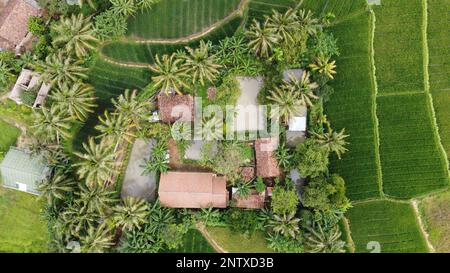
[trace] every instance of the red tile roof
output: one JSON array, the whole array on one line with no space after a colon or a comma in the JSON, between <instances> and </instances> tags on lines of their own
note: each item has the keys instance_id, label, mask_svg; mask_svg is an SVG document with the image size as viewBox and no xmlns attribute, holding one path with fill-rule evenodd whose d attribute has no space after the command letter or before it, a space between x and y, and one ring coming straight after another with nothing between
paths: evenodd
<instances>
[{"instance_id":1,"label":"red tile roof","mask_svg":"<svg viewBox=\"0 0 450 273\"><path fill-rule=\"evenodd\" d=\"M37 16L40 14L40 10L28 3L23 0L10 0L6 6L2 11L0 15L0 47L4 49L13 49L17 45L24 39L28 32L28 20L30 16Z\"/></svg>"},{"instance_id":2,"label":"red tile roof","mask_svg":"<svg viewBox=\"0 0 450 273\"><path fill-rule=\"evenodd\" d=\"M185 121L192 121L194 113L194 101L191 95L166 94L162 91L158 97L158 106L161 120L166 123L172 123L178 120Z\"/></svg>"},{"instance_id":3,"label":"red tile roof","mask_svg":"<svg viewBox=\"0 0 450 273\"><path fill-rule=\"evenodd\" d=\"M161 174L159 185L159 198L162 205L166 207L177 208L206 208L210 207L225 208L227 207L228 199L228 192L226 188L226 181L224 177L219 177L212 173L182 172L170 172Z\"/></svg>"},{"instance_id":4,"label":"red tile roof","mask_svg":"<svg viewBox=\"0 0 450 273\"><path fill-rule=\"evenodd\" d=\"M278 142L279 142L278 138L262 138L264 139L259 139L255 141L256 166L256 175L265 178L277 177L280 176L280 170L278 166L278 163L275 157L274 153L278 146Z\"/></svg>"}]
</instances>

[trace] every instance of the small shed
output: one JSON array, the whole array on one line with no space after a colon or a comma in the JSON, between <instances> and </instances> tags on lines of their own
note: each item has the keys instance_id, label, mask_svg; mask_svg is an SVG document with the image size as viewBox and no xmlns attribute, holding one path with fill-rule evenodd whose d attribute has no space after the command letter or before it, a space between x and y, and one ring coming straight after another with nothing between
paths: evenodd
<instances>
[{"instance_id":1,"label":"small shed","mask_svg":"<svg viewBox=\"0 0 450 273\"><path fill-rule=\"evenodd\" d=\"M40 156L33 156L26 152L12 146L0 165L1 179L4 187L15 189L37 195L39 195L37 188L37 184L44 180L50 173L50 169L44 164Z\"/></svg>"}]
</instances>

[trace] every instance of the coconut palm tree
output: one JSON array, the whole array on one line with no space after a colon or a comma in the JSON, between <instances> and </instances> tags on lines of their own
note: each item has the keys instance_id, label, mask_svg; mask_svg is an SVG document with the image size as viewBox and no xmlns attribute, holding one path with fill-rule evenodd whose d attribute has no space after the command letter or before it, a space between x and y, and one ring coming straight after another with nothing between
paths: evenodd
<instances>
[{"instance_id":1,"label":"coconut palm tree","mask_svg":"<svg viewBox=\"0 0 450 273\"><path fill-rule=\"evenodd\" d=\"M269 101L278 106L280 118L282 118L283 122L287 124L289 122L290 118L301 113L303 104L298 94L289 89L276 87L273 91L270 91L268 98Z\"/></svg>"},{"instance_id":2,"label":"coconut palm tree","mask_svg":"<svg viewBox=\"0 0 450 273\"><path fill-rule=\"evenodd\" d=\"M110 1L112 5L112 11L119 16L122 16L126 18L135 14L137 10L137 7L135 3L135 0L110 0Z\"/></svg>"},{"instance_id":3,"label":"coconut palm tree","mask_svg":"<svg viewBox=\"0 0 450 273\"><path fill-rule=\"evenodd\" d=\"M118 226L122 227L124 231L131 231L135 229L139 229L147 222L147 218L149 211L149 207L146 201L142 199L130 197L123 198L122 204L114 208L114 214L113 218L115 222Z\"/></svg>"},{"instance_id":4,"label":"coconut palm tree","mask_svg":"<svg viewBox=\"0 0 450 273\"><path fill-rule=\"evenodd\" d=\"M246 33L247 38L250 40L248 45L255 53L258 57L268 58L275 45L279 40L280 36L276 34L276 30L268 24L268 18L265 22L261 28L260 22L254 19L252 24L250 28Z\"/></svg>"},{"instance_id":5,"label":"coconut palm tree","mask_svg":"<svg viewBox=\"0 0 450 273\"><path fill-rule=\"evenodd\" d=\"M220 118L216 116L212 116L214 117L208 118L204 117L202 121L202 125L200 129L199 135L201 135L204 140L209 140L207 141L216 140L222 140L223 138L223 129L224 125L223 123L223 119Z\"/></svg>"},{"instance_id":6,"label":"coconut palm tree","mask_svg":"<svg viewBox=\"0 0 450 273\"><path fill-rule=\"evenodd\" d=\"M52 205L56 199L64 200L67 194L73 192L76 184L74 180L70 177L64 174L60 171L57 171L53 176L45 179L40 183L38 185L38 190L42 195L39 197L46 199L49 205Z\"/></svg>"},{"instance_id":7,"label":"coconut palm tree","mask_svg":"<svg viewBox=\"0 0 450 273\"><path fill-rule=\"evenodd\" d=\"M250 182L246 182L240 181L237 184L237 192L236 192L240 197L245 199L246 198L250 195L251 191L251 186Z\"/></svg>"},{"instance_id":8,"label":"coconut palm tree","mask_svg":"<svg viewBox=\"0 0 450 273\"><path fill-rule=\"evenodd\" d=\"M96 184L91 187L89 187L82 183L80 186L80 191L75 194L78 196L79 202L79 209L83 211L95 213L99 215L103 216L111 211L110 208L116 204L117 200L114 196L115 194L114 190Z\"/></svg>"},{"instance_id":9,"label":"coconut palm tree","mask_svg":"<svg viewBox=\"0 0 450 273\"><path fill-rule=\"evenodd\" d=\"M300 219L296 218L295 217L295 211L288 214L283 214L282 216L274 214L273 219L269 221L269 227L272 227L274 232L278 233L285 236L289 236L293 238L296 238L300 231L299 229L299 225Z\"/></svg>"},{"instance_id":10,"label":"coconut palm tree","mask_svg":"<svg viewBox=\"0 0 450 273\"><path fill-rule=\"evenodd\" d=\"M53 54L46 57L45 61L39 61L32 66L36 69L41 72L43 81L50 84L58 84L58 86L62 86L66 83L68 84L76 82L81 79L86 79L87 77L86 73L88 69L81 66L81 61L75 61L71 58L64 55L62 51L58 51L60 52Z\"/></svg>"},{"instance_id":11,"label":"coconut palm tree","mask_svg":"<svg viewBox=\"0 0 450 273\"><path fill-rule=\"evenodd\" d=\"M313 71L317 71L321 74L327 75L326 76L331 79L334 79L334 74L336 74L336 70L335 72L336 66L336 62L335 60L331 61L330 58L323 55L319 55L316 59L314 64L310 64L309 66L312 70Z\"/></svg>"},{"instance_id":12,"label":"coconut palm tree","mask_svg":"<svg viewBox=\"0 0 450 273\"><path fill-rule=\"evenodd\" d=\"M67 83L65 83L59 87L54 90L50 96L55 102L57 106L62 109L66 109L72 118L77 119L81 121L85 121L89 113L94 112L92 108L96 107L95 100L94 91L92 87L81 82L77 82L69 86Z\"/></svg>"},{"instance_id":13,"label":"coconut palm tree","mask_svg":"<svg viewBox=\"0 0 450 273\"><path fill-rule=\"evenodd\" d=\"M64 17L59 20L58 23L52 26L52 30L58 35L54 35L53 44L57 46L62 45L65 47L66 51L70 54L74 53L78 59L80 59L88 54L89 50L95 49L95 45L98 41L94 34L94 30L93 25L90 20L90 18L85 18L83 14L81 13L77 15L74 14L70 17Z\"/></svg>"},{"instance_id":14,"label":"coconut palm tree","mask_svg":"<svg viewBox=\"0 0 450 273\"><path fill-rule=\"evenodd\" d=\"M296 11L291 8L284 13L279 13L275 9L271 17L268 17L268 26L274 29L276 34L281 37L285 43L293 42L292 34L299 28L300 24L299 24Z\"/></svg>"},{"instance_id":15,"label":"coconut palm tree","mask_svg":"<svg viewBox=\"0 0 450 273\"><path fill-rule=\"evenodd\" d=\"M92 189L96 185L104 186L115 172L116 163L115 158L115 153L113 152L113 148L103 137L99 144L95 143L94 138L90 137L87 143L83 143L84 153L75 152L74 154L80 158L80 162L73 165L78 168L77 173L80 178L86 180L87 185Z\"/></svg>"},{"instance_id":16,"label":"coconut palm tree","mask_svg":"<svg viewBox=\"0 0 450 273\"><path fill-rule=\"evenodd\" d=\"M328 129L327 132L324 132L320 134L313 132L313 134L315 137L317 142L329 152L334 152L337 156L340 160L342 155L343 154L349 149L345 148L345 146L349 143L345 141L345 139L350 136L345 134L345 128L343 129L339 132L334 131L331 127L327 121L327 125Z\"/></svg>"},{"instance_id":17,"label":"coconut palm tree","mask_svg":"<svg viewBox=\"0 0 450 273\"><path fill-rule=\"evenodd\" d=\"M317 34L318 30L320 30L321 26L319 20L316 18L314 18L313 14L309 9L308 11L301 9L303 10L298 10L297 15L297 19L300 25L309 35L313 35Z\"/></svg>"},{"instance_id":18,"label":"coconut palm tree","mask_svg":"<svg viewBox=\"0 0 450 273\"><path fill-rule=\"evenodd\" d=\"M308 228L310 234L306 238L306 244L308 248L309 252L316 253L345 253L345 241L340 240L341 234L337 225L335 227L328 230L323 229L320 223L318 223L315 228Z\"/></svg>"},{"instance_id":19,"label":"coconut palm tree","mask_svg":"<svg viewBox=\"0 0 450 273\"><path fill-rule=\"evenodd\" d=\"M188 85L185 80L188 76L182 68L181 64L183 60L181 58L177 58L177 55L174 53L170 56L166 54L162 56L162 61L157 54L156 57L154 66L150 66L150 69L158 75L151 78L155 84L155 88L161 88L161 90L167 93L173 89L179 94L182 95L181 88L188 87Z\"/></svg>"},{"instance_id":20,"label":"coconut palm tree","mask_svg":"<svg viewBox=\"0 0 450 273\"><path fill-rule=\"evenodd\" d=\"M153 107L152 103L148 100L144 100L137 97L137 90L129 91L131 90L125 90L125 93L119 96L117 100L113 98L112 102L117 112L122 114L127 121L135 128L139 130L143 128L143 123L149 120L151 115L150 113Z\"/></svg>"},{"instance_id":21,"label":"coconut palm tree","mask_svg":"<svg viewBox=\"0 0 450 273\"><path fill-rule=\"evenodd\" d=\"M153 5L159 2L161 0L137 0L137 6L142 10L140 11L147 9L151 9Z\"/></svg>"},{"instance_id":22,"label":"coconut palm tree","mask_svg":"<svg viewBox=\"0 0 450 273\"><path fill-rule=\"evenodd\" d=\"M185 63L181 66L185 69L185 73L191 77L192 83L196 84L198 80L202 86L205 85L205 80L210 82L214 81L219 73L219 68L222 66L217 63L216 55L210 54L211 44L210 42L206 43L202 40L199 47L195 49L189 48L191 47L186 47L188 54L184 56Z\"/></svg>"},{"instance_id":23,"label":"coconut palm tree","mask_svg":"<svg viewBox=\"0 0 450 273\"><path fill-rule=\"evenodd\" d=\"M52 105L50 109L43 107L39 110L34 111L33 116L33 124L31 127L35 130L35 134L43 137L51 141L55 141L60 144L61 137L65 139L70 137L70 125L72 118L64 111L59 108L55 105Z\"/></svg>"},{"instance_id":24,"label":"coconut palm tree","mask_svg":"<svg viewBox=\"0 0 450 273\"><path fill-rule=\"evenodd\" d=\"M287 170L291 165L291 161L293 157L293 153L292 155L289 150L283 142L277 149L275 153L276 158L279 166L284 169Z\"/></svg>"},{"instance_id":25,"label":"coconut palm tree","mask_svg":"<svg viewBox=\"0 0 450 273\"><path fill-rule=\"evenodd\" d=\"M101 220L101 215L94 211L89 211L83 208L82 201L78 200L73 203L69 205L61 214L58 220L56 228L63 237L67 239L73 237L71 236L78 238L89 229L98 225Z\"/></svg>"},{"instance_id":26,"label":"coconut palm tree","mask_svg":"<svg viewBox=\"0 0 450 273\"><path fill-rule=\"evenodd\" d=\"M81 237L81 244L82 246L81 251L85 253L103 253L107 249L114 245L113 239L114 241L114 235L112 231L107 224L103 224L96 228L91 227L87 230L87 234Z\"/></svg>"},{"instance_id":27,"label":"coconut palm tree","mask_svg":"<svg viewBox=\"0 0 450 273\"><path fill-rule=\"evenodd\" d=\"M0 60L0 87L6 86L9 83L12 76L11 69L3 60Z\"/></svg>"},{"instance_id":28,"label":"coconut palm tree","mask_svg":"<svg viewBox=\"0 0 450 273\"><path fill-rule=\"evenodd\" d=\"M314 90L320 86L315 82L311 82L309 73L305 71L299 79L293 75L289 75L289 80L283 82L283 88L289 90L294 93L297 94L299 99L302 106L312 107L314 105L312 101L320 98L314 94Z\"/></svg>"},{"instance_id":29,"label":"coconut palm tree","mask_svg":"<svg viewBox=\"0 0 450 273\"><path fill-rule=\"evenodd\" d=\"M115 143L113 152L117 152L118 147L122 140L132 143L135 136L132 131L134 127L126 117L121 113L115 113L111 114L107 111L105 111L104 116L99 117L100 124L94 127L101 133L98 136L98 138L104 138L110 140Z\"/></svg>"},{"instance_id":30,"label":"coconut palm tree","mask_svg":"<svg viewBox=\"0 0 450 273\"><path fill-rule=\"evenodd\" d=\"M141 166L145 169L142 175L148 175L157 172L162 173L166 173L169 169L169 159L165 156L158 156L154 154L152 154L152 155L149 159L145 160L145 162L144 166Z\"/></svg>"}]
</instances>

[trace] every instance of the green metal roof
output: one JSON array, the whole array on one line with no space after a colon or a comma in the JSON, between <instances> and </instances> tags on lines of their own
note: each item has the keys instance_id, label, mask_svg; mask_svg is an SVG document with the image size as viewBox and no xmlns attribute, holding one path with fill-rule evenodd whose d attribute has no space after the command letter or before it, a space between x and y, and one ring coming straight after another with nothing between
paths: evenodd
<instances>
[{"instance_id":1,"label":"green metal roof","mask_svg":"<svg viewBox=\"0 0 450 273\"><path fill-rule=\"evenodd\" d=\"M38 156L33 156L15 147L11 147L0 166L1 175L4 186L13 188L17 188L17 183L27 184L27 191L33 193L38 193L36 184L44 179L48 173L49 169L42 161L42 158Z\"/></svg>"}]
</instances>

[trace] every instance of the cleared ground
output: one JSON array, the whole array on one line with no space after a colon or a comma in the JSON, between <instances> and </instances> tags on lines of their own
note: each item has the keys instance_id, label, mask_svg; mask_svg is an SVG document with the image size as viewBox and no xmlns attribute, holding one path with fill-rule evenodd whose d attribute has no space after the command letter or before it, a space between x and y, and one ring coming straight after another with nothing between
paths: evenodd
<instances>
[{"instance_id":1,"label":"cleared ground","mask_svg":"<svg viewBox=\"0 0 450 273\"><path fill-rule=\"evenodd\" d=\"M48 238L47 227L40 211L43 207L41 202L38 202L37 197L30 194L4 188L0 185L0 252L44 252L48 251Z\"/></svg>"},{"instance_id":2,"label":"cleared ground","mask_svg":"<svg viewBox=\"0 0 450 273\"><path fill-rule=\"evenodd\" d=\"M351 234L355 244L356 252L370 252L374 249L370 246L375 246L379 245L381 253L405 253L428 252L425 241L422 235L411 204L388 201L372 201L358 204L356 204L348 213L348 218L350 222Z\"/></svg>"},{"instance_id":3,"label":"cleared ground","mask_svg":"<svg viewBox=\"0 0 450 273\"><path fill-rule=\"evenodd\" d=\"M437 252L450 252L450 193L448 192L443 194L436 196L426 198L420 203L419 207L421 212L422 218L425 224L427 232L429 233L429 238L434 247Z\"/></svg>"}]
</instances>

